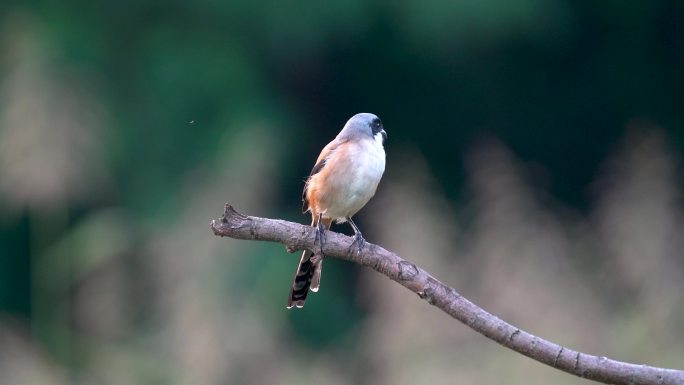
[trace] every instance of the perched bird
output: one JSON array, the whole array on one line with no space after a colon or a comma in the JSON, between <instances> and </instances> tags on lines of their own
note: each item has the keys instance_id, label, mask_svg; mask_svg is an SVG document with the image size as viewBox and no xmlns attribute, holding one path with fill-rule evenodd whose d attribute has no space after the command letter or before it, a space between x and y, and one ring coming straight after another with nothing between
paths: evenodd
<instances>
[{"instance_id":1,"label":"perched bird","mask_svg":"<svg viewBox=\"0 0 684 385\"><path fill-rule=\"evenodd\" d=\"M321 251L320 255L307 251L303 252L292 283L287 305L288 309L294 307L303 308L309 289L314 292L319 290L322 264L322 246L324 230L329 229L333 220L337 223L349 222L354 231L355 243L361 249L365 241L352 218L374 195L385 168L385 153L383 144L387 137L381 121L376 115L369 113L359 113L350 118L335 139L323 148L305 184L303 195L303 213L310 211L312 218L311 226L316 227L316 236Z\"/></svg>"}]
</instances>

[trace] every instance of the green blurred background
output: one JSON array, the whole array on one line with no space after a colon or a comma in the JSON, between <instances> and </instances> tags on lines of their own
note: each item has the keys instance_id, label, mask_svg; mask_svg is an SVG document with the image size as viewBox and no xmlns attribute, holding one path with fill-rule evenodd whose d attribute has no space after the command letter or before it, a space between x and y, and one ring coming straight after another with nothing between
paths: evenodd
<instances>
[{"instance_id":1,"label":"green blurred background","mask_svg":"<svg viewBox=\"0 0 684 385\"><path fill-rule=\"evenodd\" d=\"M213 237L208 225L227 201L244 213L309 223L300 212L303 182L320 150L355 112L374 112L382 118L388 133L386 174L375 198L357 217L366 238L416 262L494 314L537 335L588 353L659 366L684 368L684 212L680 161L684 145L684 4L680 0L654 1L479 0L287 2L183 1L3 1L0 10L0 384L531 384L578 384L587 382L551 369L502 348L451 319L382 276L334 259L327 262L320 292L312 296L303 310L285 311L286 294L299 256L285 253L283 246Z\"/></svg>"}]
</instances>

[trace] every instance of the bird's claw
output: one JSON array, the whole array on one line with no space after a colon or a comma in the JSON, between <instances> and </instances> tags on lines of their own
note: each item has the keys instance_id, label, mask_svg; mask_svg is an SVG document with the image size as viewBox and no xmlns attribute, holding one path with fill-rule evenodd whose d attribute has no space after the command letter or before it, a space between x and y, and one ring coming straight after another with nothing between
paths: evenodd
<instances>
[{"instance_id":1,"label":"bird's claw","mask_svg":"<svg viewBox=\"0 0 684 385\"><path fill-rule=\"evenodd\" d=\"M317 253L314 251L314 255L319 255L322 259L323 253L323 245L325 242L325 228L320 222L316 228L315 239L314 244L314 248L317 243L319 249Z\"/></svg>"},{"instance_id":2,"label":"bird's claw","mask_svg":"<svg viewBox=\"0 0 684 385\"><path fill-rule=\"evenodd\" d=\"M356 246L356 255L358 256L362 250L365 245L366 242L360 232L358 232L354 235L354 239L351 246Z\"/></svg>"}]
</instances>

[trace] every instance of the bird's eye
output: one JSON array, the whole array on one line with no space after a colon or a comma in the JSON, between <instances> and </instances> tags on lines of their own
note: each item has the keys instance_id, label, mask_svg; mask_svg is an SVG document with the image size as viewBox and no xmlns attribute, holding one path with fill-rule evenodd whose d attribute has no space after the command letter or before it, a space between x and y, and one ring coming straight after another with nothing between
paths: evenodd
<instances>
[{"instance_id":1,"label":"bird's eye","mask_svg":"<svg viewBox=\"0 0 684 385\"><path fill-rule=\"evenodd\" d=\"M378 118L376 118L372 120L370 125L372 133L373 137L374 136L379 132L382 130L382 123L380 119Z\"/></svg>"}]
</instances>

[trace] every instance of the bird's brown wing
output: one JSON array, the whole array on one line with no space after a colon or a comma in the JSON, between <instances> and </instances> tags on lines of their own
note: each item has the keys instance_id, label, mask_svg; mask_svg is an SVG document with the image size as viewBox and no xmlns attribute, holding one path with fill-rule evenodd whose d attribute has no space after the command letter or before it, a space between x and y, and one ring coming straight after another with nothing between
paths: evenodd
<instances>
[{"instance_id":1,"label":"bird's brown wing","mask_svg":"<svg viewBox=\"0 0 684 385\"><path fill-rule=\"evenodd\" d=\"M340 145L346 141L333 140L325 146L319 155L315 164L306 180L302 195L302 200L303 204L302 208L302 212L305 213L309 210L309 203L306 197L307 190L309 181L312 176L320 172L325 166L328 158L337 148Z\"/></svg>"}]
</instances>

